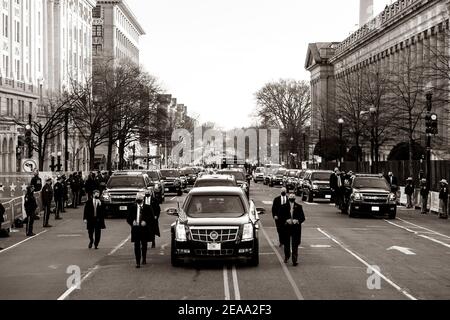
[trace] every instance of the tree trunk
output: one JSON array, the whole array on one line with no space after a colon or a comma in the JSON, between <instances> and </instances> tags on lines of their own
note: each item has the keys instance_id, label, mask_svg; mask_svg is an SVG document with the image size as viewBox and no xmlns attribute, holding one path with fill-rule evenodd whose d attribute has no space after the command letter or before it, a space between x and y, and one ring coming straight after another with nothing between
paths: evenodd
<instances>
[{"instance_id":1,"label":"tree trunk","mask_svg":"<svg viewBox=\"0 0 450 320\"><path fill-rule=\"evenodd\" d=\"M113 122L111 119L109 124L108 131L109 129L108 139L108 144L107 157L107 161L106 166L108 171L111 170L112 170L112 154L114 142L113 131Z\"/></svg>"},{"instance_id":2,"label":"tree trunk","mask_svg":"<svg viewBox=\"0 0 450 320\"><path fill-rule=\"evenodd\" d=\"M414 140L412 134L410 134L409 141L409 158L408 162L409 176L412 177L413 177L413 146Z\"/></svg>"},{"instance_id":3,"label":"tree trunk","mask_svg":"<svg viewBox=\"0 0 450 320\"><path fill-rule=\"evenodd\" d=\"M360 161L359 154L359 135L357 135L355 136L356 148L356 172L359 172L359 159Z\"/></svg>"},{"instance_id":4,"label":"tree trunk","mask_svg":"<svg viewBox=\"0 0 450 320\"><path fill-rule=\"evenodd\" d=\"M95 148L94 137L93 137L90 142L89 147L89 163L90 171L93 171L95 168Z\"/></svg>"},{"instance_id":5,"label":"tree trunk","mask_svg":"<svg viewBox=\"0 0 450 320\"><path fill-rule=\"evenodd\" d=\"M124 170L124 160L125 146L125 142L122 138L121 140L120 138L119 143L118 151L119 155L119 170Z\"/></svg>"},{"instance_id":6,"label":"tree trunk","mask_svg":"<svg viewBox=\"0 0 450 320\"><path fill-rule=\"evenodd\" d=\"M38 153L39 171L44 171L44 158L45 152L43 152L43 143L42 134L40 133L38 137Z\"/></svg>"}]
</instances>

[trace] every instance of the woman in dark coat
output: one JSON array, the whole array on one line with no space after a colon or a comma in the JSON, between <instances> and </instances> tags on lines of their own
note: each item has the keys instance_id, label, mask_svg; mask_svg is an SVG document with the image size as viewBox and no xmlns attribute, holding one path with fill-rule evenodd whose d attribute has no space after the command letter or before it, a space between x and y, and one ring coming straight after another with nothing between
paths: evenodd
<instances>
[{"instance_id":1,"label":"woman in dark coat","mask_svg":"<svg viewBox=\"0 0 450 320\"><path fill-rule=\"evenodd\" d=\"M149 240L150 242L154 237L154 226L155 216L151 205L144 205L144 194L140 193L136 197L136 205L131 207L128 213L127 221L131 228L131 242L134 243L134 249L136 261L136 268L140 268L142 257L142 264L146 265L146 257Z\"/></svg>"}]
</instances>

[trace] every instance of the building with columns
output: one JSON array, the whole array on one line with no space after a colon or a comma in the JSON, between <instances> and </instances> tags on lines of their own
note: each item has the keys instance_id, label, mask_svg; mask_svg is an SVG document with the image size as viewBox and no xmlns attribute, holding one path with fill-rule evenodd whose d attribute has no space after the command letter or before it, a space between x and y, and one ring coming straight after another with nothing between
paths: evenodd
<instances>
[{"instance_id":1,"label":"building with columns","mask_svg":"<svg viewBox=\"0 0 450 320\"><path fill-rule=\"evenodd\" d=\"M338 100L340 85L348 75L356 74L373 66L384 72L392 70L400 74L406 60L410 59L425 70L432 64L436 66L440 63L434 53L440 52L447 57L450 43L449 30L450 0L399 0L388 6L382 12L361 27L342 42L316 43L309 44L305 65L311 76L312 116L311 126L312 134L312 148L320 139L326 136L332 126L336 127L341 107ZM432 87L443 89L440 97L444 102L439 105L435 104L433 111L439 114L439 134L438 139L434 139L433 152L433 159L450 159L450 124L448 99L449 85L449 78L437 78L435 71L429 71L420 79L422 84L432 84ZM380 161L385 160L394 146L399 143L409 141L403 134L398 133L392 142L383 146L380 152ZM424 121L421 117L414 138L425 146ZM370 152L370 142L363 141L362 146L366 161ZM425 107L424 93L420 97ZM424 92L426 88L418 88ZM365 109L370 110L368 104Z\"/></svg>"},{"instance_id":2,"label":"building with columns","mask_svg":"<svg viewBox=\"0 0 450 320\"><path fill-rule=\"evenodd\" d=\"M23 144L24 126L17 123L27 124L30 114L33 122L37 119L45 119L47 101L59 95L63 91L69 89L69 81L74 80L81 82L91 76L92 66L91 40L92 36L92 10L96 4L96 0L3 0L0 16L2 27L0 38L1 45L0 80L0 172L21 172L21 160L26 156L26 145ZM73 136L71 149L76 149L70 154L71 168L80 170L84 169L75 165L75 153L84 154L77 138ZM48 145L48 155L64 150L62 137L58 137ZM45 160L44 169L47 171L50 159L49 155Z\"/></svg>"}]
</instances>

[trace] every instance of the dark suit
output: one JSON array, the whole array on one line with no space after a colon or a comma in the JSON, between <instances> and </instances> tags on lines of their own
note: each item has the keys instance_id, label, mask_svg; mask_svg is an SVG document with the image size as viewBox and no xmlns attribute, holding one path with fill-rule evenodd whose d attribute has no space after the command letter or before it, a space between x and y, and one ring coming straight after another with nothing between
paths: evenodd
<instances>
[{"instance_id":1,"label":"dark suit","mask_svg":"<svg viewBox=\"0 0 450 320\"><path fill-rule=\"evenodd\" d=\"M138 210L138 205L136 204L130 208L127 218L127 222L131 227L131 242L134 243L134 247L136 262L137 265L140 265L141 257L144 265L146 262L147 247L148 247L147 243L153 240L155 236L155 225L156 219L151 205L147 205L143 204L140 208L139 225L134 226L134 222L138 220L137 214ZM145 222L145 225L142 223Z\"/></svg>"},{"instance_id":2,"label":"dark suit","mask_svg":"<svg viewBox=\"0 0 450 320\"><path fill-rule=\"evenodd\" d=\"M291 210L291 204L290 202L287 210L282 210L283 214L280 218L280 222L283 226L284 231L283 232L284 237L283 242L285 254L285 259L288 260L291 256L291 249L292 251L292 259L293 263L296 263L298 259L298 248L301 242L301 224L305 221L305 217L302 206L300 204L296 203L293 204L292 213ZM298 220L298 224L291 224L288 222L293 220Z\"/></svg>"},{"instance_id":3,"label":"dark suit","mask_svg":"<svg viewBox=\"0 0 450 320\"><path fill-rule=\"evenodd\" d=\"M160 237L159 220L161 210L159 202L154 196L150 196L152 197L145 197L144 200L144 205L149 205L152 207L154 218L151 222L151 229L153 233L153 235L150 241L154 244L155 244L155 236L156 236Z\"/></svg>"},{"instance_id":4,"label":"dark suit","mask_svg":"<svg viewBox=\"0 0 450 320\"><path fill-rule=\"evenodd\" d=\"M279 243L283 245L283 224L279 222L282 215L287 214L282 212L288 210L288 195L284 196L285 200L285 204L283 206L281 203L281 198L282 196L280 195L273 200L272 210L272 214L274 218L278 216L278 220L275 220L275 222L279 239Z\"/></svg>"},{"instance_id":5,"label":"dark suit","mask_svg":"<svg viewBox=\"0 0 450 320\"><path fill-rule=\"evenodd\" d=\"M61 182L57 182L54 186L54 198L56 205L56 218L60 218L60 214L63 210L64 194L64 188Z\"/></svg>"},{"instance_id":6,"label":"dark suit","mask_svg":"<svg viewBox=\"0 0 450 320\"><path fill-rule=\"evenodd\" d=\"M42 204L44 212L43 227L48 226L49 219L50 215L51 205L53 197L53 189L51 185L46 183L44 187L42 189L41 194Z\"/></svg>"},{"instance_id":7,"label":"dark suit","mask_svg":"<svg viewBox=\"0 0 450 320\"><path fill-rule=\"evenodd\" d=\"M101 230L106 228L104 219L105 215L104 208L99 199L97 199L97 206L95 211L94 208L94 199L89 199L86 203L84 209L84 214L83 219L87 221L87 228L89 236L90 242L90 248L93 242L96 248L97 248L100 241L101 235Z\"/></svg>"},{"instance_id":8,"label":"dark suit","mask_svg":"<svg viewBox=\"0 0 450 320\"><path fill-rule=\"evenodd\" d=\"M398 190L398 181L397 177L394 176L390 177L389 176L386 178L391 188L392 193L393 192L397 192Z\"/></svg>"}]
</instances>

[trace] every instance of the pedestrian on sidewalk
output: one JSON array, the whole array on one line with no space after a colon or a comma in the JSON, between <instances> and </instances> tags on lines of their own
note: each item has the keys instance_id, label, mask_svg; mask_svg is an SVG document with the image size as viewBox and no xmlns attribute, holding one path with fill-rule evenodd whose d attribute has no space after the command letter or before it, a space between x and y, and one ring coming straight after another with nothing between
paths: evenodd
<instances>
[{"instance_id":1,"label":"pedestrian on sidewalk","mask_svg":"<svg viewBox=\"0 0 450 320\"><path fill-rule=\"evenodd\" d=\"M63 212L64 192L64 188L62 183L62 179L59 175L57 178L57 182L55 184L53 188L54 190L54 198L56 206L55 220L60 220L62 219L61 214Z\"/></svg>"},{"instance_id":2,"label":"pedestrian on sidewalk","mask_svg":"<svg viewBox=\"0 0 450 320\"><path fill-rule=\"evenodd\" d=\"M129 210L127 220L128 223L131 227L131 242L134 243L134 248L136 263L136 268L140 268L141 264L141 257L142 259L142 265L146 265L146 259L148 243L154 235L151 228L151 224L155 219L153 210L151 205L144 205L144 197L145 197L143 193L138 193L136 197L136 204Z\"/></svg>"},{"instance_id":3,"label":"pedestrian on sidewalk","mask_svg":"<svg viewBox=\"0 0 450 320\"><path fill-rule=\"evenodd\" d=\"M79 182L77 177L77 173L75 172L70 176L69 181L70 186L72 194L72 207L76 209L78 201L80 188Z\"/></svg>"},{"instance_id":4,"label":"pedestrian on sidewalk","mask_svg":"<svg viewBox=\"0 0 450 320\"><path fill-rule=\"evenodd\" d=\"M67 179L65 174L63 174L61 178L62 178L62 183L61 181L63 188L63 203L62 212L64 213L66 212L65 209L67 205L68 197L68 190Z\"/></svg>"},{"instance_id":5,"label":"pedestrian on sidewalk","mask_svg":"<svg viewBox=\"0 0 450 320\"><path fill-rule=\"evenodd\" d=\"M284 241L283 239L285 257L284 262L287 263L292 255L292 260L293 266L298 266L298 248L301 242L301 233L302 229L301 224L305 221L305 217L303 209L301 205L296 202L295 194L291 193L289 196L288 210L283 211L283 214L280 218L282 225L283 223L284 233L283 231Z\"/></svg>"},{"instance_id":6,"label":"pedestrian on sidewalk","mask_svg":"<svg viewBox=\"0 0 450 320\"><path fill-rule=\"evenodd\" d=\"M51 210L51 206L53 198L52 178L48 178L47 177L45 186L42 188L41 195L42 203L44 212L43 227L46 228L52 227L49 223L48 224Z\"/></svg>"},{"instance_id":7,"label":"pedestrian on sidewalk","mask_svg":"<svg viewBox=\"0 0 450 320\"><path fill-rule=\"evenodd\" d=\"M414 178L410 177L407 179L407 183L405 189L405 193L407 197L407 203L406 208L410 209L415 207L414 206L413 197L415 189L414 190L413 179Z\"/></svg>"},{"instance_id":8,"label":"pedestrian on sidewalk","mask_svg":"<svg viewBox=\"0 0 450 320\"><path fill-rule=\"evenodd\" d=\"M439 195L440 203L439 218L444 219L448 219L448 207L449 189L449 185L447 180L443 179L440 181L441 187Z\"/></svg>"},{"instance_id":9,"label":"pedestrian on sidewalk","mask_svg":"<svg viewBox=\"0 0 450 320\"><path fill-rule=\"evenodd\" d=\"M101 230L106 228L105 223L105 219L104 208L100 200L100 193L97 189L93 193L93 198L88 199L84 208L84 212L83 217L84 223L86 223L89 237L89 243L88 247L90 250L94 244L96 250L98 248L101 237Z\"/></svg>"},{"instance_id":10,"label":"pedestrian on sidewalk","mask_svg":"<svg viewBox=\"0 0 450 320\"><path fill-rule=\"evenodd\" d=\"M428 212L428 198L430 190L429 190L426 179L422 179L421 182L420 188L421 204L421 213L423 214L427 214Z\"/></svg>"},{"instance_id":11,"label":"pedestrian on sidewalk","mask_svg":"<svg viewBox=\"0 0 450 320\"><path fill-rule=\"evenodd\" d=\"M82 172L80 171L79 171L77 176L78 178L79 187L78 200L77 205L81 205L82 203L82 197L86 195L85 186L85 182L83 178Z\"/></svg>"},{"instance_id":12,"label":"pedestrian on sidewalk","mask_svg":"<svg viewBox=\"0 0 450 320\"><path fill-rule=\"evenodd\" d=\"M272 213L275 223L278 235L279 241L279 247L283 246L283 238L284 226L280 218L284 215L284 211L288 211L288 202L287 189L283 187L281 190L281 195L274 198L272 208Z\"/></svg>"},{"instance_id":13,"label":"pedestrian on sidewalk","mask_svg":"<svg viewBox=\"0 0 450 320\"><path fill-rule=\"evenodd\" d=\"M36 199L34 195L34 186L30 184L27 188L26 194L24 198L24 203L25 211L27 218L26 232L26 236L34 236L33 230L33 226L35 218L36 212L37 207L38 207Z\"/></svg>"}]
</instances>

